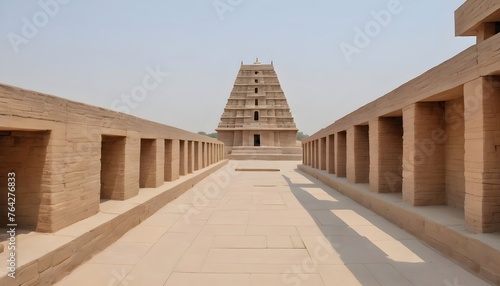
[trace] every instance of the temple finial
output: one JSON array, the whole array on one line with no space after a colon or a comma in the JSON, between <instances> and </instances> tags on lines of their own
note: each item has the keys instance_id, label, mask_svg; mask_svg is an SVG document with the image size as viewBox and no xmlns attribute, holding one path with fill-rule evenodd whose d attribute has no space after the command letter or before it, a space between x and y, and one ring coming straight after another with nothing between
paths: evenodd
<instances>
[{"instance_id":1,"label":"temple finial","mask_svg":"<svg viewBox=\"0 0 500 286\"><path fill-rule=\"evenodd\" d=\"M256 62L255 60L254 64L262 64L260 63L258 58L256 58Z\"/></svg>"}]
</instances>

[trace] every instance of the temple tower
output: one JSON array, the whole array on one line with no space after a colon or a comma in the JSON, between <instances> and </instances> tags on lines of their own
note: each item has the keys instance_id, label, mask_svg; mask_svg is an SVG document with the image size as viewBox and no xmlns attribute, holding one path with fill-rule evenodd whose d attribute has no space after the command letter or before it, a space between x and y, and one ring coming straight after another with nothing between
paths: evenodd
<instances>
[{"instance_id":1,"label":"temple tower","mask_svg":"<svg viewBox=\"0 0 500 286\"><path fill-rule=\"evenodd\" d=\"M261 64L258 59L252 65L246 65L242 63L229 98L217 129L219 140L225 143L227 156L232 159L293 160L300 160L302 152L300 146L296 140L297 129L284 93L281 87L272 62L268 64Z\"/></svg>"}]
</instances>

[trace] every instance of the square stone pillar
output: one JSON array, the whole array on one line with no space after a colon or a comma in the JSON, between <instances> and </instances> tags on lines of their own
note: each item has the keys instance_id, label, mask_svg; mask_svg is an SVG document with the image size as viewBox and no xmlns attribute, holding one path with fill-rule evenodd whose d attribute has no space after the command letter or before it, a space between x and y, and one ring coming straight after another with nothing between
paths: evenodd
<instances>
[{"instance_id":1,"label":"square stone pillar","mask_svg":"<svg viewBox=\"0 0 500 286\"><path fill-rule=\"evenodd\" d=\"M133 132L129 131L127 134L125 146L124 184L124 188L125 186L123 197L119 199L125 200L129 198L133 197L137 195L139 191L139 181L140 171L139 167L140 161L140 144L141 140L138 132Z\"/></svg>"},{"instance_id":2,"label":"square stone pillar","mask_svg":"<svg viewBox=\"0 0 500 286\"><path fill-rule=\"evenodd\" d=\"M313 166L315 169L319 169L319 147L318 140L314 140L313 143Z\"/></svg>"},{"instance_id":3,"label":"square stone pillar","mask_svg":"<svg viewBox=\"0 0 500 286\"><path fill-rule=\"evenodd\" d=\"M188 173L193 173L194 167L194 142L192 141L187 141L188 149L188 154L187 155L188 159L187 169Z\"/></svg>"},{"instance_id":4,"label":"square stone pillar","mask_svg":"<svg viewBox=\"0 0 500 286\"><path fill-rule=\"evenodd\" d=\"M142 139L141 142L140 165L140 188L154 188L158 187L162 185L164 181L164 162L165 156L164 152L165 144L163 139Z\"/></svg>"},{"instance_id":5,"label":"square stone pillar","mask_svg":"<svg viewBox=\"0 0 500 286\"><path fill-rule=\"evenodd\" d=\"M194 144L194 171L199 170L203 168L202 165L202 143L198 141L195 141Z\"/></svg>"},{"instance_id":6,"label":"square stone pillar","mask_svg":"<svg viewBox=\"0 0 500 286\"><path fill-rule=\"evenodd\" d=\"M214 163L218 162L218 157L217 148L218 144L213 144L213 159Z\"/></svg>"},{"instance_id":7,"label":"square stone pillar","mask_svg":"<svg viewBox=\"0 0 500 286\"><path fill-rule=\"evenodd\" d=\"M217 163L219 160L218 148L218 144L214 144L214 163Z\"/></svg>"},{"instance_id":8,"label":"square stone pillar","mask_svg":"<svg viewBox=\"0 0 500 286\"><path fill-rule=\"evenodd\" d=\"M212 143L207 143L207 159L208 165L211 165L213 163L212 160Z\"/></svg>"},{"instance_id":9,"label":"square stone pillar","mask_svg":"<svg viewBox=\"0 0 500 286\"><path fill-rule=\"evenodd\" d=\"M486 76L470 82L464 85L464 102L465 128L464 132L465 142L465 200L464 204L466 225L469 229L475 232L494 232L500 230L500 129L500 81Z\"/></svg>"},{"instance_id":10,"label":"square stone pillar","mask_svg":"<svg viewBox=\"0 0 500 286\"><path fill-rule=\"evenodd\" d=\"M403 145L403 128L402 117L383 117L371 120L369 124L370 142L370 188L372 192L381 193L402 192L402 167Z\"/></svg>"},{"instance_id":11,"label":"square stone pillar","mask_svg":"<svg viewBox=\"0 0 500 286\"><path fill-rule=\"evenodd\" d=\"M313 167L314 169L314 141L310 141L309 144L309 166Z\"/></svg>"},{"instance_id":12,"label":"square stone pillar","mask_svg":"<svg viewBox=\"0 0 500 286\"><path fill-rule=\"evenodd\" d=\"M307 155L303 158L305 158L305 161L304 161L307 166L310 166L310 142L304 144L305 151L305 155Z\"/></svg>"},{"instance_id":13,"label":"square stone pillar","mask_svg":"<svg viewBox=\"0 0 500 286\"><path fill-rule=\"evenodd\" d=\"M308 165L308 145L307 143L303 143L302 145L303 151L303 163L304 165Z\"/></svg>"},{"instance_id":14,"label":"square stone pillar","mask_svg":"<svg viewBox=\"0 0 500 286\"><path fill-rule=\"evenodd\" d=\"M179 172L181 176L188 174L188 141L184 140L180 140L180 150Z\"/></svg>"},{"instance_id":15,"label":"square stone pillar","mask_svg":"<svg viewBox=\"0 0 500 286\"><path fill-rule=\"evenodd\" d=\"M307 143L307 162L308 166L312 166L311 167L313 166L312 160L313 162L312 155L312 141L311 141Z\"/></svg>"},{"instance_id":16,"label":"square stone pillar","mask_svg":"<svg viewBox=\"0 0 500 286\"><path fill-rule=\"evenodd\" d=\"M209 165L208 158L208 144L207 142L203 142L203 166L206 167Z\"/></svg>"},{"instance_id":17,"label":"square stone pillar","mask_svg":"<svg viewBox=\"0 0 500 286\"><path fill-rule=\"evenodd\" d=\"M305 144L301 143L302 149L302 164L305 164L306 157L305 156L305 150L304 145Z\"/></svg>"},{"instance_id":18,"label":"square stone pillar","mask_svg":"<svg viewBox=\"0 0 500 286\"><path fill-rule=\"evenodd\" d=\"M365 125L361 126L353 126L347 130L347 179L353 183L369 183L369 166L370 162L369 143L369 127Z\"/></svg>"},{"instance_id":19,"label":"square stone pillar","mask_svg":"<svg viewBox=\"0 0 500 286\"><path fill-rule=\"evenodd\" d=\"M165 154L164 181L173 181L179 178L180 172L179 166L180 164L180 141L177 139L169 140L171 139L165 139Z\"/></svg>"},{"instance_id":20,"label":"square stone pillar","mask_svg":"<svg viewBox=\"0 0 500 286\"><path fill-rule=\"evenodd\" d=\"M318 140L320 148L319 159L319 168L322 170L326 170L327 161L326 148L327 150L326 141L327 141L326 137L324 137Z\"/></svg>"},{"instance_id":21,"label":"square stone pillar","mask_svg":"<svg viewBox=\"0 0 500 286\"><path fill-rule=\"evenodd\" d=\"M217 162L216 154L215 149L216 144L213 144L212 142L211 154L212 152L212 164Z\"/></svg>"},{"instance_id":22,"label":"square stone pillar","mask_svg":"<svg viewBox=\"0 0 500 286\"><path fill-rule=\"evenodd\" d=\"M221 161L222 160L220 152L220 146L221 146L220 144L216 144L216 150L217 158L217 162Z\"/></svg>"},{"instance_id":23,"label":"square stone pillar","mask_svg":"<svg viewBox=\"0 0 500 286\"><path fill-rule=\"evenodd\" d=\"M335 140L335 169L337 177L346 177L347 172L346 168L347 164L347 136L346 131L342 131L337 133L334 138Z\"/></svg>"},{"instance_id":24,"label":"square stone pillar","mask_svg":"<svg viewBox=\"0 0 500 286\"><path fill-rule=\"evenodd\" d=\"M407 203L414 206L435 205L439 205L446 204L445 181L445 151L444 144L446 140L446 135L444 121L444 107L442 103L438 102L423 102L409 105L403 109L403 126L404 130L403 143L403 200Z\"/></svg>"},{"instance_id":25,"label":"square stone pillar","mask_svg":"<svg viewBox=\"0 0 500 286\"><path fill-rule=\"evenodd\" d=\"M331 174L335 174L335 142L334 135L330 135L326 137L326 171Z\"/></svg>"}]
</instances>

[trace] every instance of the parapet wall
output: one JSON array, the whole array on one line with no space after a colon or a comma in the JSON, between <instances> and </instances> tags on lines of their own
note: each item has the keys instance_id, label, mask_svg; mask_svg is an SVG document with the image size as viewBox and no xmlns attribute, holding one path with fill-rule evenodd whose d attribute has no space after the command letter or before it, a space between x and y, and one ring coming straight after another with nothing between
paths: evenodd
<instances>
[{"instance_id":1,"label":"parapet wall","mask_svg":"<svg viewBox=\"0 0 500 286\"><path fill-rule=\"evenodd\" d=\"M500 68L500 34L496 34L472 47L385 95L340 119L303 141L304 153L304 164L328 171L341 177L346 176L352 182L369 183L373 192L400 192L407 203L415 206L428 205L450 205L464 210L466 223L470 230L477 232L491 232L500 231L500 197L500 193L492 191L500 189L500 167L496 161L500 156Z\"/></svg>"},{"instance_id":2,"label":"parapet wall","mask_svg":"<svg viewBox=\"0 0 500 286\"><path fill-rule=\"evenodd\" d=\"M107 200L126 200L138 194L139 188L155 188L160 186L166 181L174 181L181 176L206 167L224 159L224 145L220 141L173 127L152 122L128 115L52 96L5 85L0 85L0 182L7 182L8 172L15 172L16 182L16 221L19 227L31 229L42 232L54 232L97 213L101 202ZM0 223L5 225L7 221L7 184L0 184Z\"/></svg>"},{"instance_id":3,"label":"parapet wall","mask_svg":"<svg viewBox=\"0 0 500 286\"><path fill-rule=\"evenodd\" d=\"M381 193L391 193L391 201L382 208L370 207L376 211L398 224L402 221L387 214L399 208L400 203L416 210L426 206L442 206L442 211L455 220L452 226L439 222L444 227L438 233L415 233L427 242L488 279L500 284L500 249L496 243L500 229L500 54L500 1L469 0L455 12L457 35L477 35L477 44L372 102L336 121L303 141L303 169L332 186L351 184L341 191L368 206L366 196L373 202L385 197ZM484 245L489 253L477 253L474 243ZM373 196L360 195L359 190L369 188ZM456 236L450 229L459 230ZM457 226L455 218L463 223ZM434 223L431 219L423 225ZM472 240L471 232L477 234ZM444 219L436 216L435 221ZM401 225L406 229L412 226Z\"/></svg>"}]
</instances>

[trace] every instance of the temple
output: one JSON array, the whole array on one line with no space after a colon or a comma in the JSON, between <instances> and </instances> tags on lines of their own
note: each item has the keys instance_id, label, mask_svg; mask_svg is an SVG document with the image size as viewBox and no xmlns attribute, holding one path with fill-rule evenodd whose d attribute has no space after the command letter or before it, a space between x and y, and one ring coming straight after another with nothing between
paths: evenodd
<instances>
[{"instance_id":1,"label":"temple","mask_svg":"<svg viewBox=\"0 0 500 286\"><path fill-rule=\"evenodd\" d=\"M292 160L300 160L302 156L302 151L296 140L297 129L284 93L281 87L272 62L268 64L261 64L258 59L252 64L248 65L242 64L217 129L218 139L225 143L225 151L229 158L234 159Z\"/></svg>"}]
</instances>

